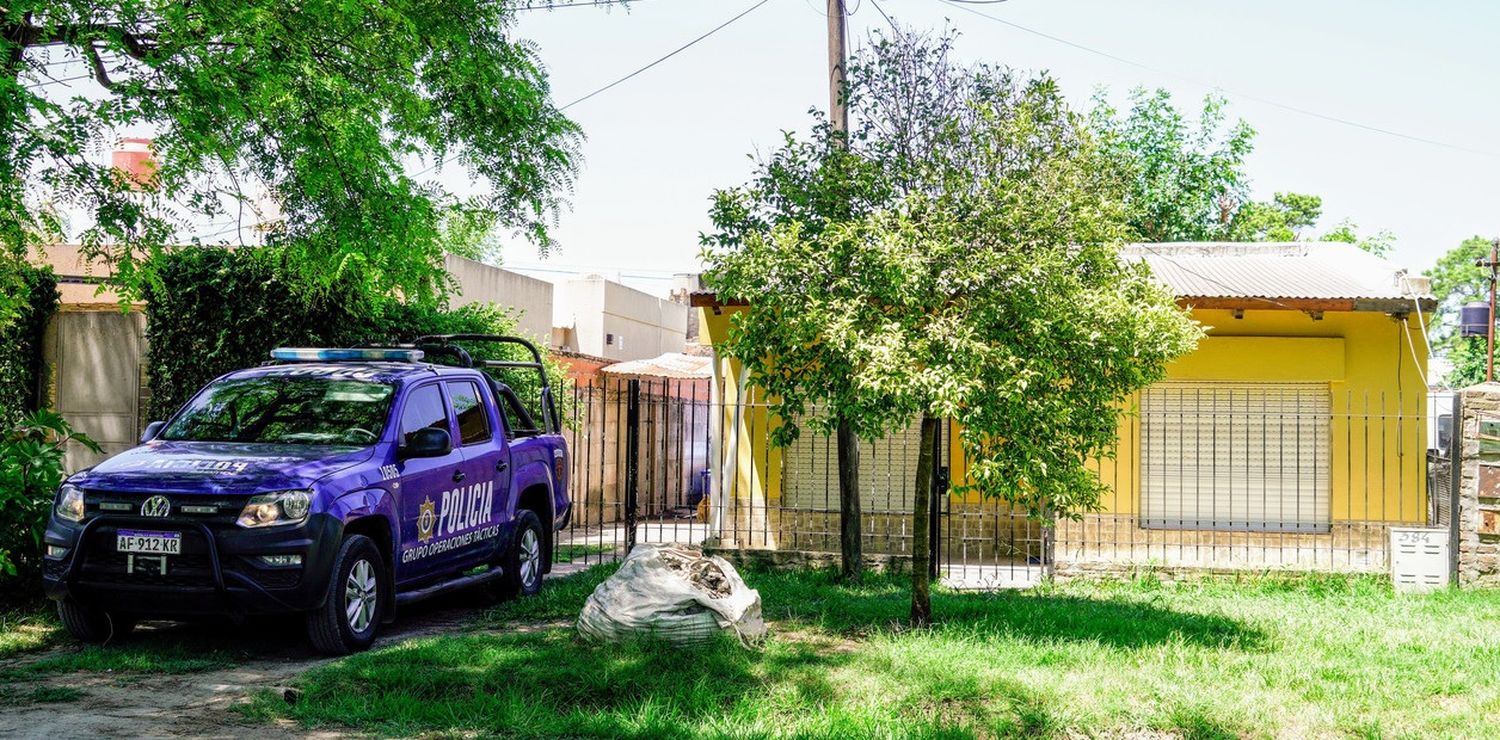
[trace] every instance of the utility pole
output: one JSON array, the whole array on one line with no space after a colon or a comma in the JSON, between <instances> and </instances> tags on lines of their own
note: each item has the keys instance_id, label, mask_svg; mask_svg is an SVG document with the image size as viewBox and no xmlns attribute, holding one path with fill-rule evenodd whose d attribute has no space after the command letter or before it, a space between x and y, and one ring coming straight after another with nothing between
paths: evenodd
<instances>
[{"instance_id":1,"label":"utility pole","mask_svg":"<svg viewBox=\"0 0 1500 740\"><path fill-rule=\"evenodd\" d=\"M1489 302L1489 311L1487 333L1487 360L1486 383L1494 383L1494 370L1497 292L1497 271L1500 271L1500 238L1492 241L1492 249L1489 261L1479 260L1476 265L1488 268L1490 289Z\"/></svg>"},{"instance_id":2,"label":"utility pole","mask_svg":"<svg viewBox=\"0 0 1500 740\"><path fill-rule=\"evenodd\" d=\"M839 511L841 563L841 577L848 582L858 582L862 577L863 566L861 512L859 493L859 476L860 452L858 435L847 419L839 418L836 427L836 439L840 506ZM827 0L829 108L830 122L835 136L834 145L842 148L847 146L848 116L844 92L846 84L846 16L844 0Z\"/></svg>"},{"instance_id":3,"label":"utility pole","mask_svg":"<svg viewBox=\"0 0 1500 740\"><path fill-rule=\"evenodd\" d=\"M827 0L829 90L830 98L830 121L835 132L848 133L848 116L844 92L846 77L846 38L847 34L845 4L844 0Z\"/></svg>"}]
</instances>

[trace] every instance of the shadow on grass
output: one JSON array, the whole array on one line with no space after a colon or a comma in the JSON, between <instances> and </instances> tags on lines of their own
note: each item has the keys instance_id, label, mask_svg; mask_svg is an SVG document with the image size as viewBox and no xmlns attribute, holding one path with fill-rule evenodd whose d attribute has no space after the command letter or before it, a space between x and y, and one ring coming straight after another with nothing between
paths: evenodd
<instances>
[{"instance_id":1,"label":"shadow on grass","mask_svg":"<svg viewBox=\"0 0 1500 740\"><path fill-rule=\"evenodd\" d=\"M746 573L778 635L759 650L747 650L729 638L698 649L680 649L648 641L604 646L582 641L558 621L575 617L591 590L614 569L604 566L549 586L540 598L500 606L485 615L490 626L502 629L519 618L551 620L551 625L522 631L443 636L403 643L318 667L300 680L305 692L295 706L267 693L242 711L253 717L291 717L306 726L334 726L386 734L459 733L549 736L663 737L738 735L944 737L982 735L1031 737L1064 732L1071 713L1053 696L1006 675L978 670L962 661L978 638L1067 641L1132 649L1166 643L1241 649L1257 646L1265 638L1259 631L1222 616L1176 610L1128 595L1101 598L1045 592L993 594L937 593L933 604L941 622L928 639L906 643L899 628L908 607L907 582L878 575L855 587L835 583L832 573ZM1158 724L1196 738L1233 734L1233 727L1203 712L1184 710Z\"/></svg>"},{"instance_id":2,"label":"shadow on grass","mask_svg":"<svg viewBox=\"0 0 1500 740\"><path fill-rule=\"evenodd\" d=\"M351 657L307 673L302 682L305 692L295 706L285 708L276 697L263 697L247 711L250 715L286 713L308 725L340 725L400 734L433 730L544 736L679 736L687 728L724 717L742 698L763 692L768 680L773 680L783 701L812 707L836 696L828 671L848 662L849 656L819 655L803 647L761 652L751 651L728 639L695 649L681 649L649 641L601 646L578 640L568 627L523 633L452 636L421 640Z\"/></svg>"}]
</instances>

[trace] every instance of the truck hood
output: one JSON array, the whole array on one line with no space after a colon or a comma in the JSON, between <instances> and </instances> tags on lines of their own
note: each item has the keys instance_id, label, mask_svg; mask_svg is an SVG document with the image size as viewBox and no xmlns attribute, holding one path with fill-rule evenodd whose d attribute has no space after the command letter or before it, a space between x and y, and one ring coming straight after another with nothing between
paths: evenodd
<instances>
[{"instance_id":1,"label":"truck hood","mask_svg":"<svg viewBox=\"0 0 1500 740\"><path fill-rule=\"evenodd\" d=\"M263 444L209 442L152 441L117 455L74 478L73 482L91 489L130 492L144 491L213 494L250 494L271 491L309 488L315 481L369 459L373 453L373 447L356 448L345 446Z\"/></svg>"}]
</instances>

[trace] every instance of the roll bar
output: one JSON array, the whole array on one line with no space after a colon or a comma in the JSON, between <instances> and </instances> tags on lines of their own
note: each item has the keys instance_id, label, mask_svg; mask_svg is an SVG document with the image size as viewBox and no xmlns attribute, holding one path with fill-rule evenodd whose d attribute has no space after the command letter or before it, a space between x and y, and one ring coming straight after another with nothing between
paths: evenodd
<instances>
[{"instance_id":1,"label":"roll bar","mask_svg":"<svg viewBox=\"0 0 1500 740\"><path fill-rule=\"evenodd\" d=\"M545 416L544 423L548 432L555 433L561 431L561 420L540 350L529 340L517 336L478 334L421 335L412 344L430 355L443 354L457 359L462 366L473 368L503 368L535 370L540 378L542 407ZM533 358L532 362L491 360L476 360L464 349L453 344L455 342L510 344L524 347Z\"/></svg>"}]
</instances>

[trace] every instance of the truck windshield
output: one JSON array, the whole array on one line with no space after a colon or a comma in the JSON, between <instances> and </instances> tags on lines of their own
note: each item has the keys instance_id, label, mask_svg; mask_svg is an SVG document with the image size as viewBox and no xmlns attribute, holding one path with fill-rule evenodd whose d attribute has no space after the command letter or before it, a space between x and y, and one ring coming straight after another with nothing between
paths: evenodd
<instances>
[{"instance_id":1,"label":"truck windshield","mask_svg":"<svg viewBox=\"0 0 1500 740\"><path fill-rule=\"evenodd\" d=\"M377 441L387 418L393 390L390 385L375 382L311 377L266 377L223 380L212 384L191 401L159 437L164 440L291 444L367 446Z\"/></svg>"}]
</instances>

